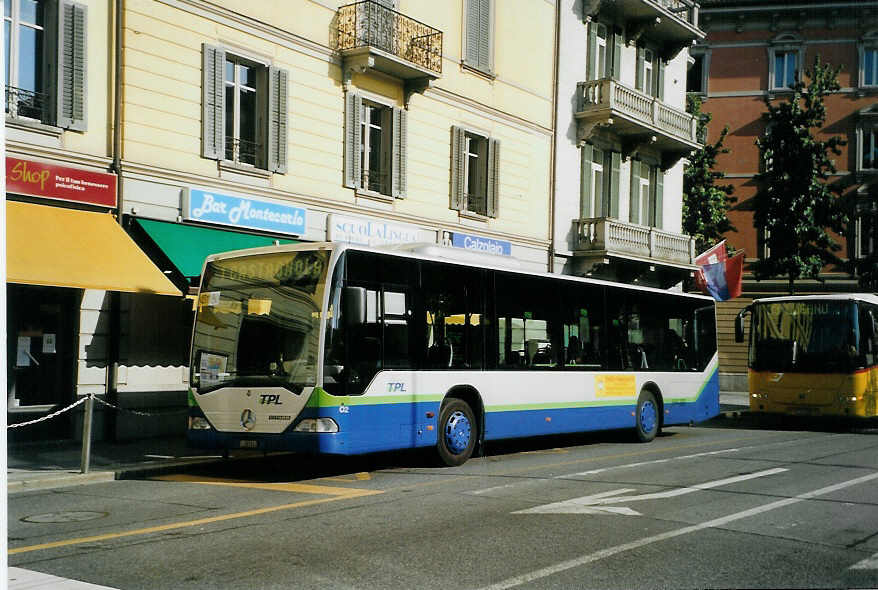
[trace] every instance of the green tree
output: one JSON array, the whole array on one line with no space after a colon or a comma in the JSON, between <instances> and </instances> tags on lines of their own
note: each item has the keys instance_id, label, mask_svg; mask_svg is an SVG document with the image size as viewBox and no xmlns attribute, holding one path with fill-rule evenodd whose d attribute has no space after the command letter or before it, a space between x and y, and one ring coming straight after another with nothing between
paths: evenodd
<instances>
[{"instance_id":1,"label":"green tree","mask_svg":"<svg viewBox=\"0 0 878 590\"><path fill-rule=\"evenodd\" d=\"M722 145L730 129L726 126L715 143L704 143L703 147L692 155L684 170L682 222L684 232L696 239L696 252L700 253L717 244L726 232L737 231L726 215L730 206L738 200L732 196L733 185L719 185L715 183L724 177L724 172L715 171L717 156L730 151ZM701 111L702 99L695 95L688 95L687 100L687 110L696 117L698 138L706 138L708 125L712 119L712 114Z\"/></svg>"},{"instance_id":2,"label":"green tree","mask_svg":"<svg viewBox=\"0 0 878 590\"><path fill-rule=\"evenodd\" d=\"M840 91L837 75L840 69L823 64L818 55L813 66L804 73L809 80L807 85L801 80L794 84L787 99L775 106L767 97L766 129L763 137L756 140L763 161L763 171L755 176L759 189L753 200L754 227L761 231L770 256L758 260L751 267L757 280L772 277L787 277L791 295L797 278L812 278L820 280L819 273L824 266L841 262L835 254L840 248L827 229L840 233L847 222L847 215L837 196L839 192L826 181L837 171L829 154L840 155L839 147L845 143L841 137L833 137L823 142L815 138L814 131L822 128L826 120L825 95Z\"/></svg>"}]
</instances>

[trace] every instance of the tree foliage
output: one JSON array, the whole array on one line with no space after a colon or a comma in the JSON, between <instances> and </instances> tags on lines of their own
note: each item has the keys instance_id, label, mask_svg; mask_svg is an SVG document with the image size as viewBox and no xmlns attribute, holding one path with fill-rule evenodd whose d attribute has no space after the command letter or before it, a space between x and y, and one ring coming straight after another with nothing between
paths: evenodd
<instances>
[{"instance_id":1,"label":"tree foliage","mask_svg":"<svg viewBox=\"0 0 878 590\"><path fill-rule=\"evenodd\" d=\"M794 84L788 99L774 106L767 97L766 132L756 141L765 169L755 177L760 189L754 198L754 227L762 233L770 255L751 265L757 280L772 277L788 278L790 294L794 292L794 282L801 278L820 279L819 273L825 265L841 262L835 254L840 248L827 230L840 233L847 222L847 214L838 197L838 190L826 182L836 169L829 154L840 155L839 147L845 143L841 137L832 137L823 142L815 138L814 131L822 128L826 120L825 95L840 91L837 75L840 69L822 63L819 56L805 74L809 81L807 85L801 80Z\"/></svg>"},{"instance_id":2,"label":"tree foliage","mask_svg":"<svg viewBox=\"0 0 878 590\"><path fill-rule=\"evenodd\" d=\"M719 185L715 183L724 177L724 173L715 170L717 155L730 152L722 145L730 129L726 126L715 143L704 143L703 147L692 155L684 171L682 223L684 232L696 239L696 252L703 252L721 241L725 233L737 230L727 217L728 209L738 200L732 196L733 185ZM687 99L687 110L696 117L698 138L707 137L707 127L712 119L712 115L701 110L702 101L699 96L689 95Z\"/></svg>"}]
</instances>

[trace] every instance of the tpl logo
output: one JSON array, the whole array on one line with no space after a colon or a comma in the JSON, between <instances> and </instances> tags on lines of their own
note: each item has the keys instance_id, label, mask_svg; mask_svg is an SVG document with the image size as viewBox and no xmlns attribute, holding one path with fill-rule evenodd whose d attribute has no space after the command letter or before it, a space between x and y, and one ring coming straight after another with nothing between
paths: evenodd
<instances>
[{"instance_id":1,"label":"tpl logo","mask_svg":"<svg viewBox=\"0 0 878 590\"><path fill-rule=\"evenodd\" d=\"M406 392L405 382L388 382L387 385L387 392L389 393Z\"/></svg>"},{"instance_id":2,"label":"tpl logo","mask_svg":"<svg viewBox=\"0 0 878 590\"><path fill-rule=\"evenodd\" d=\"M260 394L259 403L262 405L282 405L279 394Z\"/></svg>"}]
</instances>

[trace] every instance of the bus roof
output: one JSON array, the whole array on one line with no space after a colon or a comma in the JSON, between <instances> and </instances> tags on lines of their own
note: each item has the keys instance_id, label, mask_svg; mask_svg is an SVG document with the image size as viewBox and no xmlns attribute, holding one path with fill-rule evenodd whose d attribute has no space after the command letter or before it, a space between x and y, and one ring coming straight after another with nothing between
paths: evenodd
<instances>
[{"instance_id":1,"label":"bus roof","mask_svg":"<svg viewBox=\"0 0 878 590\"><path fill-rule=\"evenodd\" d=\"M283 244L219 253L208 256L205 261L205 266L212 261L243 256L266 254L291 251L324 250L342 251L351 250L387 254L404 258L432 261L534 276L623 288L714 301L711 297L699 294L681 292L586 277L545 272L524 270L515 266L494 261L498 256L434 244L411 244L373 247L343 242L305 242L296 244Z\"/></svg>"},{"instance_id":2,"label":"bus roof","mask_svg":"<svg viewBox=\"0 0 878 590\"><path fill-rule=\"evenodd\" d=\"M796 295L769 297L755 299L752 303L771 303L794 302L821 301L861 301L876 304L878 304L878 295L871 293L834 293L830 294L808 295Z\"/></svg>"}]
</instances>

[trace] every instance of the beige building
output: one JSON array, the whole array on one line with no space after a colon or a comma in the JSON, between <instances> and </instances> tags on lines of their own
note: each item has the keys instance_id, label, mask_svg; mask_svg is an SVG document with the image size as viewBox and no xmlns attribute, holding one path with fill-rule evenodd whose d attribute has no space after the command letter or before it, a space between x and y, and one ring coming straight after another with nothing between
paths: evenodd
<instances>
[{"instance_id":1,"label":"beige building","mask_svg":"<svg viewBox=\"0 0 878 590\"><path fill-rule=\"evenodd\" d=\"M557 5L547 0L367 0L351 4L328 0L265 1L149 0L114 1L11 0L7 25L12 29L7 86L7 161L59 176L69 168L99 175L77 185L94 198L76 201L56 190L22 191L9 198L45 208L63 206L68 217L80 212L114 214L140 250L124 255L98 248L79 257L94 266L116 257L129 270L143 251L151 260L126 284L77 277L72 269L59 279L26 278L10 305L32 306L29 321L9 327L10 373L18 382L9 403L18 413L10 422L39 416L94 392L123 407L167 411L165 416L107 412L97 433L120 438L182 430L183 422L167 419L186 402L191 302L181 297L197 286L203 260L208 253L281 241L341 240L373 244L428 242L490 251L524 269L547 270L550 261ZM75 435L76 416L68 415L61 437ZM35 394L51 381L52 399ZM113 196L96 187L113 185ZM63 234L65 216L55 231Z\"/></svg>"}]
</instances>

